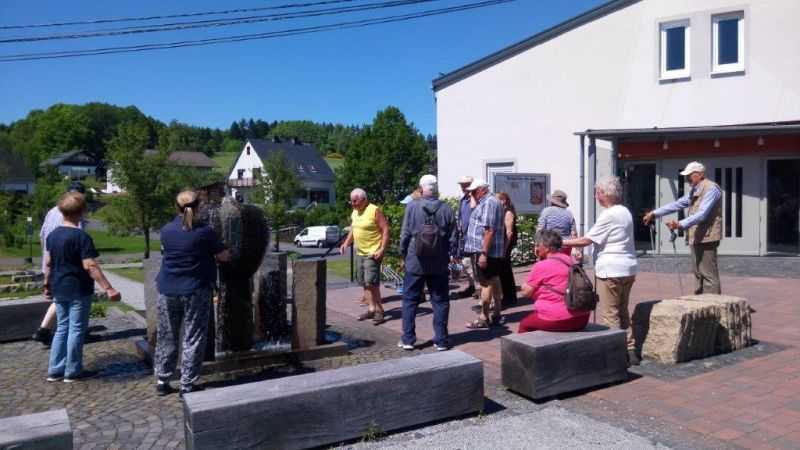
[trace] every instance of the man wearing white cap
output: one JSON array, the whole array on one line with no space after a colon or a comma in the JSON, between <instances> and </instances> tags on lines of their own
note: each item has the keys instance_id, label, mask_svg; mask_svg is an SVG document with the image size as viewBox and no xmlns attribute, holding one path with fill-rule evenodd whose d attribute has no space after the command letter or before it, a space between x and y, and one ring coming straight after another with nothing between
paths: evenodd
<instances>
[{"instance_id":1,"label":"man wearing white cap","mask_svg":"<svg viewBox=\"0 0 800 450\"><path fill-rule=\"evenodd\" d=\"M695 294L709 293L720 294L721 290L717 261L717 249L722 236L722 207L721 203L722 193L720 187L715 183L705 178L705 168L703 164L695 161L689 163L680 174L687 177L692 189L682 198L648 213L644 217L644 222L647 226L656 218L686 208L688 217L680 221L673 220L665 224L671 230L687 230L687 242L690 247L696 282Z\"/></svg>"},{"instance_id":2,"label":"man wearing white cap","mask_svg":"<svg viewBox=\"0 0 800 450\"><path fill-rule=\"evenodd\" d=\"M402 324L403 334L397 346L406 350L414 350L416 341L416 332L415 321L419 304L423 298L423 290L426 285L430 294L430 301L433 312L434 346L437 351L445 351L450 347L448 332L449 302L448 264L451 246L455 244L454 223L454 216L450 207L438 198L437 178L432 175L424 175L419 182L422 192L421 198L414 200L407 205L404 215L400 238L400 253L405 263L405 273L403 282L404 290L402 302Z\"/></svg>"},{"instance_id":3,"label":"man wearing white cap","mask_svg":"<svg viewBox=\"0 0 800 450\"><path fill-rule=\"evenodd\" d=\"M462 176L458 182L461 188L463 195L459 202L459 207L456 213L456 222L457 244L452 250L454 261L460 260L463 267L463 271L468 283L466 290L454 294L458 297L468 297L475 294L475 278L472 266L471 255L465 252L464 248L465 242L465 238L468 228L472 211L476 205L475 200L467 189L474 180L472 176Z\"/></svg>"},{"instance_id":4,"label":"man wearing white cap","mask_svg":"<svg viewBox=\"0 0 800 450\"><path fill-rule=\"evenodd\" d=\"M472 254L473 269L477 280L481 287L481 310L477 319L467 325L469 329L488 328L494 324L499 324L501 320L502 301L500 279L499 277L503 258L505 254L505 239L504 210L498 199L490 192L488 182L475 179L467 189L477 203L471 214L465 241L465 252Z\"/></svg>"}]
</instances>

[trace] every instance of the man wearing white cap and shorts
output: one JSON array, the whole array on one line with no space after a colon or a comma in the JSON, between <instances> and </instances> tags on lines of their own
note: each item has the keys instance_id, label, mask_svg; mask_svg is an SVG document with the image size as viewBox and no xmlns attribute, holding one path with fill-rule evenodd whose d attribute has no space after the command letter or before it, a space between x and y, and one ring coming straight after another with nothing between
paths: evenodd
<instances>
[{"instance_id":1,"label":"man wearing white cap and shorts","mask_svg":"<svg viewBox=\"0 0 800 450\"><path fill-rule=\"evenodd\" d=\"M687 230L687 243L690 248L696 283L695 294L709 293L720 294L721 290L717 261L717 251L722 235L722 193L720 187L712 181L705 178L705 168L703 164L695 161L688 164L680 174L687 177L692 187L684 197L644 215L644 224L649 225L655 218L687 208L687 217L680 221L673 220L665 224L671 230Z\"/></svg>"}]
</instances>

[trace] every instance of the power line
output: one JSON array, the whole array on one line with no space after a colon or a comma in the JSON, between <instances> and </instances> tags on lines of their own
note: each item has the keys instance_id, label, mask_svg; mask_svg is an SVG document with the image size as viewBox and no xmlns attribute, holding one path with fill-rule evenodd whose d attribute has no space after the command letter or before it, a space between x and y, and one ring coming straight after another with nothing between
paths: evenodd
<instances>
[{"instance_id":1,"label":"power line","mask_svg":"<svg viewBox=\"0 0 800 450\"><path fill-rule=\"evenodd\" d=\"M434 9L413 13L329 24L261 33L247 34L216 38L165 43L147 44L90 49L6 55L0 55L0 62L8 62L64 58L135 52L188 47L213 45L217 44L284 37L328 31L333 31L371 26L406 21L416 19L487 7L517 1L515 0L487 0L478 2L459 5L451 7Z\"/></svg>"},{"instance_id":2,"label":"power line","mask_svg":"<svg viewBox=\"0 0 800 450\"><path fill-rule=\"evenodd\" d=\"M218 15L273 10L307 7L353 2L357 0L326 0L314 2L299 3L271 6L267 7L247 8L189 13L135 17L84 20L80 21L50 23L19 25L12 25L0 26L0 30L56 27L80 25L92 25L97 24L127 22L157 20L185 17L193 17L211 15Z\"/></svg>"},{"instance_id":3,"label":"power line","mask_svg":"<svg viewBox=\"0 0 800 450\"><path fill-rule=\"evenodd\" d=\"M442 0L394 0L369 3L362 5L330 8L255 16L197 21L179 22L164 24L129 27L97 31L22 37L0 39L0 44L71 39L77 39L170 31L178 31L202 28L217 27L275 21L324 16L366 11L440 1Z\"/></svg>"}]
</instances>

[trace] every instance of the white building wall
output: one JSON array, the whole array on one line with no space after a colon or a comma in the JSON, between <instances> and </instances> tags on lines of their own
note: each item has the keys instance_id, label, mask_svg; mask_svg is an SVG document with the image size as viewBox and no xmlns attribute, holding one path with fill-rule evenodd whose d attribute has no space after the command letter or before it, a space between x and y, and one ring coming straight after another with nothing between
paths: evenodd
<instances>
[{"instance_id":1,"label":"white building wall","mask_svg":"<svg viewBox=\"0 0 800 450\"><path fill-rule=\"evenodd\" d=\"M230 181L238 179L239 170L244 170L243 179L249 179L253 178L253 169L257 168L263 170L263 164L260 158L249 142L247 142L244 147L233 168L229 176Z\"/></svg>"},{"instance_id":2,"label":"white building wall","mask_svg":"<svg viewBox=\"0 0 800 450\"><path fill-rule=\"evenodd\" d=\"M485 163L490 160L513 160L516 172L546 172L551 174L552 189L563 189L568 194L573 213L578 214L579 196L579 139L572 133L589 128L632 128L713 125L799 120L800 113L800 29L796 25L800 12L800 2L793 0L736 1L726 0L645 0L582 26L442 89L437 92L437 128L440 187L445 195L454 196L459 193L456 181L461 175L486 176ZM711 15L738 10L745 14L745 75L711 78ZM663 83L659 81L659 22L686 18L691 20L691 80ZM598 143L598 177L611 168L609 144Z\"/></svg>"}]
</instances>

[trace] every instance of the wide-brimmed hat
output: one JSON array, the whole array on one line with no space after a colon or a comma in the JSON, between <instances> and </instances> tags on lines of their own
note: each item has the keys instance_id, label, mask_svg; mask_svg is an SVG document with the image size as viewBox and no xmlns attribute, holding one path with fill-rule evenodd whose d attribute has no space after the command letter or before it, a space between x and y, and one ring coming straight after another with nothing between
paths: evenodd
<instances>
[{"instance_id":1,"label":"wide-brimmed hat","mask_svg":"<svg viewBox=\"0 0 800 450\"><path fill-rule=\"evenodd\" d=\"M550 199L551 204L565 208L569 207L569 204L567 202L567 194L560 190L556 190L551 194Z\"/></svg>"},{"instance_id":2,"label":"wide-brimmed hat","mask_svg":"<svg viewBox=\"0 0 800 450\"><path fill-rule=\"evenodd\" d=\"M688 163L684 170L679 174L683 176L687 176L695 172L705 173L705 168L703 164L694 160L693 162Z\"/></svg>"},{"instance_id":3,"label":"wide-brimmed hat","mask_svg":"<svg viewBox=\"0 0 800 450\"><path fill-rule=\"evenodd\" d=\"M463 176L458 180L458 184L471 184L474 180L475 179L471 176Z\"/></svg>"}]
</instances>

